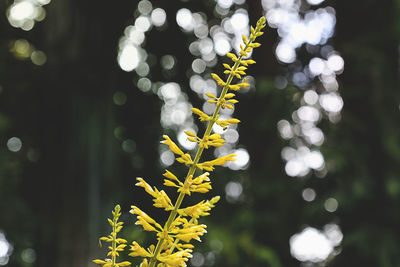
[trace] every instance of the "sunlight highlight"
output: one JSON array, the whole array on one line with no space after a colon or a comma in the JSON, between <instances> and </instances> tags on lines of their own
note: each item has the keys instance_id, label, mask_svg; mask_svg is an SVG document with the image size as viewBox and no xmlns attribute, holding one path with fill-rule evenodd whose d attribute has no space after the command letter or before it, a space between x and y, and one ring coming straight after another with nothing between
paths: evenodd
<instances>
[{"instance_id":1,"label":"sunlight highlight","mask_svg":"<svg viewBox=\"0 0 400 267\"><path fill-rule=\"evenodd\" d=\"M26 31L30 30L34 27L35 23L41 21L45 18L46 14L45 9L41 7L51 2L48 0L15 0L13 4L8 8L7 13L7 17L10 25L16 28L20 28Z\"/></svg>"}]
</instances>

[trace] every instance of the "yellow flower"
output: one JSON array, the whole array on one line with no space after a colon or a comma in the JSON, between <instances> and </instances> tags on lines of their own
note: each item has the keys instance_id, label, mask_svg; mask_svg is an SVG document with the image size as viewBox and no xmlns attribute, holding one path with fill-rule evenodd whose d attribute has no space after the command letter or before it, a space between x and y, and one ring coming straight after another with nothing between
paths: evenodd
<instances>
[{"instance_id":1,"label":"yellow flower","mask_svg":"<svg viewBox=\"0 0 400 267\"><path fill-rule=\"evenodd\" d=\"M111 266L120 267L129 266L132 264L127 261L116 263L116 257L119 256L119 252L123 251L126 246L127 241L122 238L117 238L117 234L122 228L123 222L117 222L121 214L121 208L117 204L112 212L113 216L113 220L108 219L109 224L111 225L113 230L108 237L101 237L99 240L101 246L101 241L104 241L110 243L109 250L110 250L107 254L107 256L111 256L111 259L100 260L98 259L92 261L95 263L101 265L104 267L113 267ZM115 263L115 265L112 264Z\"/></svg>"},{"instance_id":2,"label":"yellow flower","mask_svg":"<svg viewBox=\"0 0 400 267\"><path fill-rule=\"evenodd\" d=\"M214 73L210 74L212 75L212 78L216 81L219 86L223 87L227 84L216 74Z\"/></svg>"},{"instance_id":3,"label":"yellow flower","mask_svg":"<svg viewBox=\"0 0 400 267\"><path fill-rule=\"evenodd\" d=\"M175 267L186 267L186 262L189 260L187 259L192 257L191 252L193 251L190 249L184 249L186 250L179 251L173 254L168 255L162 254L157 257L158 260L168 266Z\"/></svg>"},{"instance_id":4,"label":"yellow flower","mask_svg":"<svg viewBox=\"0 0 400 267\"><path fill-rule=\"evenodd\" d=\"M152 196L153 196L154 206L159 208L163 208L167 211L172 210L173 208L172 203L170 199L164 190L159 191L155 186L153 191L150 185L145 182L142 178L137 178L138 182L139 181L136 185L144 188L146 192Z\"/></svg>"},{"instance_id":5,"label":"yellow flower","mask_svg":"<svg viewBox=\"0 0 400 267\"><path fill-rule=\"evenodd\" d=\"M190 189L191 192L206 193L210 190L212 189L209 177L208 178L209 174L210 173L206 172L201 175L193 179Z\"/></svg>"},{"instance_id":6,"label":"yellow flower","mask_svg":"<svg viewBox=\"0 0 400 267\"><path fill-rule=\"evenodd\" d=\"M183 228L176 228L170 231L173 234L175 234L174 238L181 240L188 243L193 239L194 239L200 242L201 241L200 236L205 235L203 234L207 233L206 229L205 229L207 226L203 224L201 225L197 225L197 223L193 223L184 218L179 219L183 222L182 227Z\"/></svg>"},{"instance_id":7,"label":"yellow flower","mask_svg":"<svg viewBox=\"0 0 400 267\"><path fill-rule=\"evenodd\" d=\"M169 171L167 169L163 175L167 178L171 180L174 180L181 184L182 184L178 178L172 173Z\"/></svg>"},{"instance_id":8,"label":"yellow flower","mask_svg":"<svg viewBox=\"0 0 400 267\"><path fill-rule=\"evenodd\" d=\"M225 142L225 140L221 138L222 137L218 134L212 134L214 135L206 136L202 139L203 140L198 141L200 147L207 149L211 146L218 147L222 146Z\"/></svg>"},{"instance_id":9,"label":"yellow flower","mask_svg":"<svg viewBox=\"0 0 400 267\"><path fill-rule=\"evenodd\" d=\"M149 265L147 259L144 259L140 265L140 267L148 267Z\"/></svg>"},{"instance_id":10,"label":"yellow flower","mask_svg":"<svg viewBox=\"0 0 400 267\"><path fill-rule=\"evenodd\" d=\"M229 119L225 120L217 120L216 123L218 125L222 127L223 127L224 131L230 124L236 124L240 122L240 120L236 119Z\"/></svg>"},{"instance_id":11,"label":"yellow flower","mask_svg":"<svg viewBox=\"0 0 400 267\"><path fill-rule=\"evenodd\" d=\"M109 259L104 260L106 261L97 259L92 261L97 264L102 265L106 264L107 262L111 262L111 260Z\"/></svg>"},{"instance_id":12,"label":"yellow flower","mask_svg":"<svg viewBox=\"0 0 400 267\"><path fill-rule=\"evenodd\" d=\"M143 248L136 242L134 241L131 246L130 250L132 251L129 255L129 256L136 257L138 256L143 257L151 257L154 255L152 254Z\"/></svg>"},{"instance_id":13,"label":"yellow flower","mask_svg":"<svg viewBox=\"0 0 400 267\"><path fill-rule=\"evenodd\" d=\"M131 213L137 215L137 217L138 221L134 224L138 225L142 225L143 229L147 231L154 231L158 232L159 231L155 229L157 228L161 230L163 229L160 224L159 224L144 212L139 209L139 208L135 206L131 206L130 214Z\"/></svg>"},{"instance_id":14,"label":"yellow flower","mask_svg":"<svg viewBox=\"0 0 400 267\"><path fill-rule=\"evenodd\" d=\"M181 156L184 154L182 150L180 150L180 149L167 135L163 135L163 138L166 139L160 142L167 145L168 145L170 149L172 152Z\"/></svg>"},{"instance_id":15,"label":"yellow flower","mask_svg":"<svg viewBox=\"0 0 400 267\"><path fill-rule=\"evenodd\" d=\"M201 216L207 216L211 213L208 213L215 205L219 200L221 198L218 196L210 200L204 201L204 200L193 206L188 207L183 209L179 209L178 212L181 216L188 216L197 219Z\"/></svg>"},{"instance_id":16,"label":"yellow flower","mask_svg":"<svg viewBox=\"0 0 400 267\"><path fill-rule=\"evenodd\" d=\"M117 264L116 262L115 267L120 267L129 266L132 264L130 262L126 261L118 263Z\"/></svg>"},{"instance_id":17,"label":"yellow flower","mask_svg":"<svg viewBox=\"0 0 400 267\"><path fill-rule=\"evenodd\" d=\"M195 114L199 116L200 121L207 121L211 120L211 117L206 114L200 110L196 108L192 108L191 111Z\"/></svg>"},{"instance_id":18,"label":"yellow flower","mask_svg":"<svg viewBox=\"0 0 400 267\"><path fill-rule=\"evenodd\" d=\"M204 94L210 98L215 99L217 98L217 97L210 93L209 93Z\"/></svg>"},{"instance_id":19,"label":"yellow flower","mask_svg":"<svg viewBox=\"0 0 400 267\"><path fill-rule=\"evenodd\" d=\"M186 243L187 244L177 243L176 246L177 249L180 250L189 249L193 249L194 247L194 245Z\"/></svg>"},{"instance_id":20,"label":"yellow flower","mask_svg":"<svg viewBox=\"0 0 400 267\"><path fill-rule=\"evenodd\" d=\"M193 177L191 176L186 179L185 183L181 186L179 186L178 192L183 192L181 193L189 195L192 193L190 192L206 193L211 189L212 189L211 185L210 180L208 177L209 173L207 172L199 176L194 179L192 179Z\"/></svg>"},{"instance_id":21,"label":"yellow flower","mask_svg":"<svg viewBox=\"0 0 400 267\"><path fill-rule=\"evenodd\" d=\"M214 170L214 166L219 166L223 165L228 161L235 161L236 159L235 160L236 155L234 154L230 154L225 156L224 156L211 161L207 161L196 165L200 170L212 171Z\"/></svg>"},{"instance_id":22,"label":"yellow flower","mask_svg":"<svg viewBox=\"0 0 400 267\"><path fill-rule=\"evenodd\" d=\"M193 162L190 155L187 153L176 159L178 162L183 163L188 166L190 166L194 163Z\"/></svg>"},{"instance_id":23,"label":"yellow flower","mask_svg":"<svg viewBox=\"0 0 400 267\"><path fill-rule=\"evenodd\" d=\"M232 59L233 62L237 62L238 60L238 59L235 54L231 53L228 53L225 55Z\"/></svg>"}]
</instances>

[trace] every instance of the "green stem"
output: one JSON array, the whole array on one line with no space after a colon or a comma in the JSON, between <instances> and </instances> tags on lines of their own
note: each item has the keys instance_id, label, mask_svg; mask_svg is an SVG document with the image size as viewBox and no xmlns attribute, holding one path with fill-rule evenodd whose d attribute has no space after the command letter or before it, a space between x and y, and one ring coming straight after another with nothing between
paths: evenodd
<instances>
[{"instance_id":1,"label":"green stem","mask_svg":"<svg viewBox=\"0 0 400 267\"><path fill-rule=\"evenodd\" d=\"M175 247L178 243L180 239L176 238L178 239L175 239L175 241L172 246L169 250L169 253L172 254L175 248Z\"/></svg>"},{"instance_id":2,"label":"green stem","mask_svg":"<svg viewBox=\"0 0 400 267\"><path fill-rule=\"evenodd\" d=\"M115 267L116 261L116 257L114 253L115 253L116 249L116 227L117 221L114 215L113 222L113 230L112 234L113 238L112 243L112 253L113 251L112 258L112 263L111 267Z\"/></svg>"},{"instance_id":3,"label":"green stem","mask_svg":"<svg viewBox=\"0 0 400 267\"><path fill-rule=\"evenodd\" d=\"M184 198L185 193L181 192L180 193L174 206L174 208L171 212L167 221L164 227L164 231L168 232L171 225L175 218L176 218L177 212ZM237 70L243 57L241 54L240 56L232 68L232 71L229 75L226 83L220 95L219 99L223 99L225 96L234 77L235 76L231 73ZM205 132L202 139L204 141L210 134L213 126L216 121L222 104L218 101L215 109L210 121L209 121ZM185 183L190 176L194 175L196 169L196 165L197 165L201 157L202 153L204 149L203 147L199 147L196 153L193 163L190 168L185 179ZM158 242L153 256L150 261L149 267L154 267L157 262L157 257L161 250L163 244L166 238L161 237ZM250 42L245 46L245 51L250 43Z\"/></svg>"}]
</instances>

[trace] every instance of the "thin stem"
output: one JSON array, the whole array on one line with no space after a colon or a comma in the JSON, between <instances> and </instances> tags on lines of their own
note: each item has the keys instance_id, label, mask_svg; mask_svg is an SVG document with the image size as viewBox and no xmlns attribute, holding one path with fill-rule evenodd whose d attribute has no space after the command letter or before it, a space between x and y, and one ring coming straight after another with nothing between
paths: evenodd
<instances>
[{"instance_id":1,"label":"thin stem","mask_svg":"<svg viewBox=\"0 0 400 267\"><path fill-rule=\"evenodd\" d=\"M172 254L174 250L176 245L178 244L179 240L180 239L176 239L175 241L169 250L169 253Z\"/></svg>"},{"instance_id":2,"label":"thin stem","mask_svg":"<svg viewBox=\"0 0 400 267\"><path fill-rule=\"evenodd\" d=\"M170 227L176 216L179 208L184 198L185 192L181 191L174 206L174 208L171 212L167 221L164 227L164 231L168 232ZM222 104L218 101L210 121L209 121L205 132L202 139L204 142L210 134L213 126L217 119ZM219 99L223 99L225 96L234 77L234 73L239 66L243 55L240 56L232 68L232 71L229 75L226 83L220 95ZM190 167L185 179L185 183L188 178L194 174L196 170L196 166L200 160L204 147L199 146L194 159L193 163ZM164 237L160 237L156 246L154 254L149 263L149 267L154 267L157 262L157 257L160 252L165 239ZM245 52L251 42L251 41L244 47Z\"/></svg>"},{"instance_id":3,"label":"thin stem","mask_svg":"<svg viewBox=\"0 0 400 267\"><path fill-rule=\"evenodd\" d=\"M114 215L113 222L113 229L112 234L113 238L112 243L112 265L110 266L115 267L116 261L116 255L114 254L116 250L116 227L117 221Z\"/></svg>"}]
</instances>

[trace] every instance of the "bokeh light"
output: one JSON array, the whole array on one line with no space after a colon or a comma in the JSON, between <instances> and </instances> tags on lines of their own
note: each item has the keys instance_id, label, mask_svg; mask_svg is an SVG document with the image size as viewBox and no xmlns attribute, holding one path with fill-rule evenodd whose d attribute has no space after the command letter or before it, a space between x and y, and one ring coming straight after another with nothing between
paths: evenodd
<instances>
[{"instance_id":1,"label":"bokeh light","mask_svg":"<svg viewBox=\"0 0 400 267\"><path fill-rule=\"evenodd\" d=\"M203 266L205 261L205 259L202 253L199 252L195 252L190 260L191 265L195 267Z\"/></svg>"},{"instance_id":2,"label":"bokeh light","mask_svg":"<svg viewBox=\"0 0 400 267\"><path fill-rule=\"evenodd\" d=\"M163 57L162 55L160 62L162 67L167 70L171 70L175 65L176 63L176 59L171 55L164 55Z\"/></svg>"},{"instance_id":3,"label":"bokeh light","mask_svg":"<svg viewBox=\"0 0 400 267\"><path fill-rule=\"evenodd\" d=\"M33 264L36 260L36 253L34 249L30 248L25 248L21 253L21 259L28 264Z\"/></svg>"},{"instance_id":4,"label":"bokeh light","mask_svg":"<svg viewBox=\"0 0 400 267\"><path fill-rule=\"evenodd\" d=\"M134 70L139 64L140 60L140 56L138 50L138 49L135 45L131 44L123 47L120 51L118 55L118 62L120 66L123 70L128 72Z\"/></svg>"},{"instance_id":5,"label":"bokeh light","mask_svg":"<svg viewBox=\"0 0 400 267\"><path fill-rule=\"evenodd\" d=\"M147 78L140 78L137 83L138 88L142 91L145 92L147 92L151 90L152 84L151 80Z\"/></svg>"},{"instance_id":6,"label":"bokeh light","mask_svg":"<svg viewBox=\"0 0 400 267\"><path fill-rule=\"evenodd\" d=\"M319 101L323 109L329 112L337 113L340 112L344 104L342 99L338 94L334 93L327 93L329 94L325 94L321 95Z\"/></svg>"},{"instance_id":7,"label":"bokeh light","mask_svg":"<svg viewBox=\"0 0 400 267\"><path fill-rule=\"evenodd\" d=\"M314 200L316 196L316 193L314 189L310 188L305 188L302 192L302 196L305 201L310 202Z\"/></svg>"},{"instance_id":8,"label":"bokeh light","mask_svg":"<svg viewBox=\"0 0 400 267\"><path fill-rule=\"evenodd\" d=\"M124 140L121 144L122 150L125 152L129 153L133 153L136 149L136 144L134 140L130 139L128 139Z\"/></svg>"},{"instance_id":9,"label":"bokeh light","mask_svg":"<svg viewBox=\"0 0 400 267\"><path fill-rule=\"evenodd\" d=\"M33 47L31 45L27 40L23 39L19 39L14 41L11 47L11 51L17 59L26 59L30 57L33 51Z\"/></svg>"},{"instance_id":10,"label":"bokeh light","mask_svg":"<svg viewBox=\"0 0 400 267\"><path fill-rule=\"evenodd\" d=\"M276 51L275 52L279 60L284 63L290 63L294 62L296 58L296 54L293 47L287 44L283 43L281 43L276 47Z\"/></svg>"},{"instance_id":11,"label":"bokeh light","mask_svg":"<svg viewBox=\"0 0 400 267\"><path fill-rule=\"evenodd\" d=\"M164 9L161 8L157 8L153 10L151 14L151 20L152 24L156 26L156 27L160 27L164 25L166 21L166 13Z\"/></svg>"},{"instance_id":12,"label":"bokeh light","mask_svg":"<svg viewBox=\"0 0 400 267\"><path fill-rule=\"evenodd\" d=\"M17 152L21 150L22 146L22 142L20 138L16 137L11 137L13 138L8 139L7 144L7 148L12 152Z\"/></svg>"},{"instance_id":13,"label":"bokeh light","mask_svg":"<svg viewBox=\"0 0 400 267\"><path fill-rule=\"evenodd\" d=\"M7 10L7 17L9 22L13 27L20 28L26 31L31 30L34 26L36 22L41 21L45 18L46 14L45 8L41 7L50 3L50 0L15 0Z\"/></svg>"},{"instance_id":14,"label":"bokeh light","mask_svg":"<svg viewBox=\"0 0 400 267\"><path fill-rule=\"evenodd\" d=\"M239 134L237 130L233 129L228 129L224 134L224 136L223 136L226 141L227 142L233 144L234 144L238 141L239 137Z\"/></svg>"},{"instance_id":15,"label":"bokeh light","mask_svg":"<svg viewBox=\"0 0 400 267\"><path fill-rule=\"evenodd\" d=\"M30 57L32 61L35 65L41 66L45 64L47 60L47 57L45 53L41 51L37 50L35 51L33 51Z\"/></svg>"},{"instance_id":16,"label":"bokeh light","mask_svg":"<svg viewBox=\"0 0 400 267\"><path fill-rule=\"evenodd\" d=\"M237 201L240 197L243 191L243 187L242 186L239 182L235 182L231 181L232 182L228 182L225 187L226 197L229 202Z\"/></svg>"},{"instance_id":17,"label":"bokeh light","mask_svg":"<svg viewBox=\"0 0 400 267\"><path fill-rule=\"evenodd\" d=\"M177 24L184 29L184 30L189 31L193 30L194 26L194 23L192 14L190 10L185 8L183 8L177 11L176 18Z\"/></svg>"},{"instance_id":18,"label":"bokeh light","mask_svg":"<svg viewBox=\"0 0 400 267\"><path fill-rule=\"evenodd\" d=\"M290 251L293 257L300 261L305 262L320 263L328 259L328 258L334 251L335 246L339 245L342 239L342 235L340 230L338 226L334 224L329 224L324 227L324 232L312 227L308 227L299 233L292 236L289 241L290 245Z\"/></svg>"},{"instance_id":19,"label":"bokeh light","mask_svg":"<svg viewBox=\"0 0 400 267\"><path fill-rule=\"evenodd\" d=\"M11 256L13 248L12 246L7 240L3 232L0 232L0 265L7 265L8 263L10 255Z\"/></svg>"},{"instance_id":20,"label":"bokeh light","mask_svg":"<svg viewBox=\"0 0 400 267\"><path fill-rule=\"evenodd\" d=\"M329 56L327 60L327 65L332 71L339 72L343 70L344 66L344 61L342 57L336 54L332 54L334 55Z\"/></svg>"},{"instance_id":21,"label":"bokeh light","mask_svg":"<svg viewBox=\"0 0 400 267\"><path fill-rule=\"evenodd\" d=\"M143 0L138 3L138 7L137 7L139 12L143 15L147 15L151 12L153 7L151 2L147 0Z\"/></svg>"},{"instance_id":22,"label":"bokeh light","mask_svg":"<svg viewBox=\"0 0 400 267\"><path fill-rule=\"evenodd\" d=\"M325 210L329 212L335 212L337 210L338 206L338 201L334 198L329 198L325 201L324 206Z\"/></svg>"},{"instance_id":23,"label":"bokeh light","mask_svg":"<svg viewBox=\"0 0 400 267\"><path fill-rule=\"evenodd\" d=\"M296 149L289 147L285 147L282 151L282 158L287 161L285 168L287 175L294 177L299 176L299 177L307 175L311 169L318 170L322 169L325 164L323 156L321 152L317 150L311 151L307 146L301 146Z\"/></svg>"},{"instance_id":24,"label":"bokeh light","mask_svg":"<svg viewBox=\"0 0 400 267\"><path fill-rule=\"evenodd\" d=\"M307 0L307 2L311 5L317 5L323 2L325 0Z\"/></svg>"},{"instance_id":25,"label":"bokeh light","mask_svg":"<svg viewBox=\"0 0 400 267\"><path fill-rule=\"evenodd\" d=\"M160 155L160 160L163 165L163 166L167 167L173 164L175 160L175 156L174 155L171 151L167 150L164 150Z\"/></svg>"},{"instance_id":26,"label":"bokeh light","mask_svg":"<svg viewBox=\"0 0 400 267\"><path fill-rule=\"evenodd\" d=\"M245 169L247 168L250 161L250 156L247 150L243 148L241 148L234 150L232 153L236 154L236 160L228 163L228 166L229 168L234 170Z\"/></svg>"},{"instance_id":27,"label":"bokeh light","mask_svg":"<svg viewBox=\"0 0 400 267\"><path fill-rule=\"evenodd\" d=\"M324 143L325 137L323 132L317 125L321 120L327 117L332 122L338 122L340 118L340 112L343 107L343 101L338 91L338 84L336 80L336 74L340 74L344 67L344 60L331 46L326 44L333 34L336 22L335 11L332 7L322 7L315 10L306 8L302 9L300 1L263 0L262 3L265 10L268 23L271 27L276 28L280 39L276 47L275 53L278 60L291 66L288 77L295 85L304 90L303 96L298 109L292 113L292 121L284 120L279 121L277 127L281 137L289 141L293 149L283 148L281 157L286 161L285 170L289 176L302 177L308 174L310 170L321 171L325 167L324 158L318 148L312 148L312 146L320 146ZM305 44L314 47L312 56L308 63L303 65L301 61L297 59L297 51ZM276 82L277 88L282 89L287 87L288 79L284 77L277 77ZM309 5L319 5L324 1L318 0L308 0ZM299 151L305 151L306 147L308 152L303 154Z\"/></svg>"}]
</instances>

